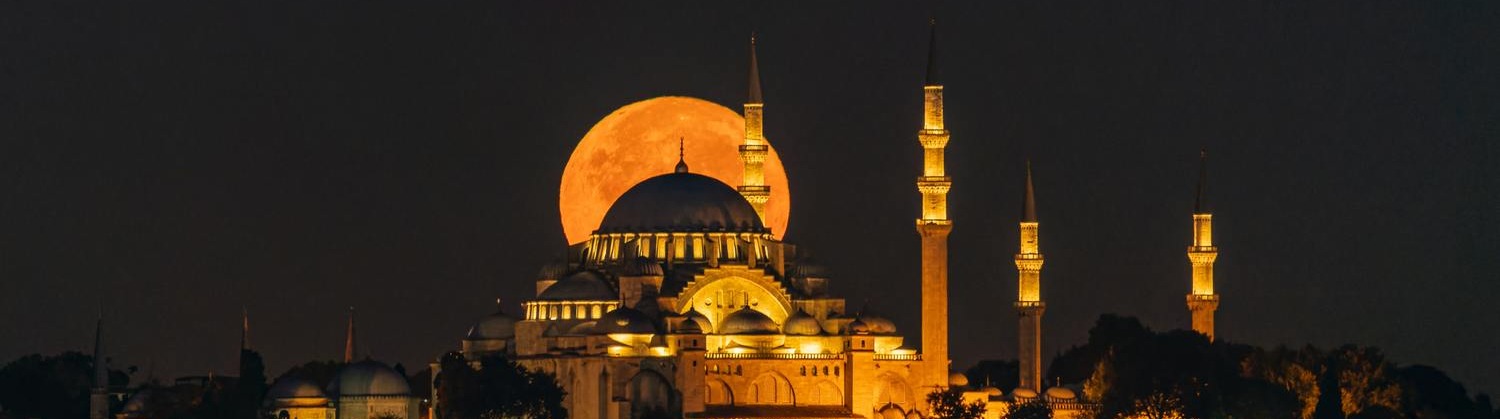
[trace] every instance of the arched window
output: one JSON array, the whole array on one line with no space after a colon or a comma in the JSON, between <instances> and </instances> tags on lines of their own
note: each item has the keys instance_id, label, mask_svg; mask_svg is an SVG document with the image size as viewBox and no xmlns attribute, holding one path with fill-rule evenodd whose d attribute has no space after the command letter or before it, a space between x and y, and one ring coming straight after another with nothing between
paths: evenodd
<instances>
[{"instance_id":1,"label":"arched window","mask_svg":"<svg viewBox=\"0 0 1500 419\"><path fill-rule=\"evenodd\" d=\"M729 387L724 381L717 379L710 379L706 381L705 404L714 405L728 405L733 404L733 394Z\"/></svg>"},{"instance_id":2,"label":"arched window","mask_svg":"<svg viewBox=\"0 0 1500 419\"><path fill-rule=\"evenodd\" d=\"M789 405L794 403L793 391L789 381L777 373L766 373L756 378L751 384L748 397L750 404L760 404Z\"/></svg>"}]
</instances>

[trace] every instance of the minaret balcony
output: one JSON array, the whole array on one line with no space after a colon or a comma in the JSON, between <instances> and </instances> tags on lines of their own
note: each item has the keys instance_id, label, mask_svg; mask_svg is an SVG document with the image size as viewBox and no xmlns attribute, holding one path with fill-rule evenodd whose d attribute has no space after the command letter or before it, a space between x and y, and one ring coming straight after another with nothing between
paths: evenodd
<instances>
[{"instance_id":1,"label":"minaret balcony","mask_svg":"<svg viewBox=\"0 0 1500 419\"><path fill-rule=\"evenodd\" d=\"M949 134L945 129L932 130L924 129L919 134L919 142L923 148L931 149L936 148L944 148L949 141Z\"/></svg>"},{"instance_id":2,"label":"minaret balcony","mask_svg":"<svg viewBox=\"0 0 1500 419\"><path fill-rule=\"evenodd\" d=\"M917 181L917 187L920 193L925 194L946 194L951 188L951 177L945 176L920 176Z\"/></svg>"}]
</instances>

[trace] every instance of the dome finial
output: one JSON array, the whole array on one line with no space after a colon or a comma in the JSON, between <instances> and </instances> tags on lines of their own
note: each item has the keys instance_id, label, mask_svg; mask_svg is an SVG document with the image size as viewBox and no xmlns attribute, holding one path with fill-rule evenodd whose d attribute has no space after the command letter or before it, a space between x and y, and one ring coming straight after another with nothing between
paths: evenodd
<instances>
[{"instance_id":1,"label":"dome finial","mask_svg":"<svg viewBox=\"0 0 1500 419\"><path fill-rule=\"evenodd\" d=\"M689 170L687 165L685 162L685 139L680 137L679 150L679 161L676 166L674 170L675 173L688 173Z\"/></svg>"}]
</instances>

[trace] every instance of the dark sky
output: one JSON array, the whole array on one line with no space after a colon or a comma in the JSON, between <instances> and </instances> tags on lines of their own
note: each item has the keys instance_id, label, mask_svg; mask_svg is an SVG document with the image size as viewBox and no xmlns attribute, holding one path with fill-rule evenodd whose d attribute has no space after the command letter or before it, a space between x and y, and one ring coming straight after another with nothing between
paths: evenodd
<instances>
[{"instance_id":1,"label":"dark sky","mask_svg":"<svg viewBox=\"0 0 1500 419\"><path fill-rule=\"evenodd\" d=\"M2 1L0 10L0 358L89 347L96 310L103 301L112 356L165 377L233 370L241 306L252 314L253 340L276 375L293 364L341 355L345 307L359 307L362 345L376 357L415 367L456 345L469 325L503 295L514 313L539 268L564 246L556 205L558 179L573 145L601 116L626 103L661 95L693 95L737 108L744 95L744 42L751 29L760 31L768 134L788 167L794 201L789 240L810 249L835 272L835 291L893 317L914 345L918 340L917 140L930 3L688 2L600 6L487 0L442 2L225 0L124 2ZM1434 364L1481 391L1500 391L1496 299L1500 294L1500 159L1497 100L1500 96L1500 4L1492 1L1024 1L941 4L941 51L951 131L952 325L956 364L1015 355L1014 252L1023 160L1034 159L1043 239L1046 354L1080 342L1099 313L1133 314L1158 330L1187 324L1189 216L1199 147L1211 152L1211 201L1216 213L1220 338L1260 345L1374 344L1398 362Z\"/></svg>"}]
</instances>

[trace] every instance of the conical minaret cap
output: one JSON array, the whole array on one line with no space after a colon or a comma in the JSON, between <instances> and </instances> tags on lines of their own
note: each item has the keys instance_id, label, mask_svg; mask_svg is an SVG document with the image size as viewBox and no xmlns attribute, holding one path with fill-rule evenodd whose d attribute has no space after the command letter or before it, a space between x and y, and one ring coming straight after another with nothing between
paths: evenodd
<instances>
[{"instance_id":1,"label":"conical minaret cap","mask_svg":"<svg viewBox=\"0 0 1500 419\"><path fill-rule=\"evenodd\" d=\"M929 47L925 81L925 85L930 86L938 86L942 84L940 78L938 62L936 18L930 20L930 32Z\"/></svg>"},{"instance_id":2,"label":"conical minaret cap","mask_svg":"<svg viewBox=\"0 0 1500 419\"><path fill-rule=\"evenodd\" d=\"M758 70L758 63L756 51L756 36L752 33L749 46L748 94L747 97L747 103L754 104L759 104L763 103L760 78Z\"/></svg>"},{"instance_id":3,"label":"conical minaret cap","mask_svg":"<svg viewBox=\"0 0 1500 419\"><path fill-rule=\"evenodd\" d=\"M102 315L102 311L96 322L96 333L93 358L94 364L94 369L93 388L102 389L108 387L108 376L107 367L102 346L102 332L103 326Z\"/></svg>"},{"instance_id":4,"label":"conical minaret cap","mask_svg":"<svg viewBox=\"0 0 1500 419\"><path fill-rule=\"evenodd\" d=\"M1207 197L1207 157L1206 149L1200 150L1200 164L1199 177L1196 192L1194 210L1194 214L1204 214L1209 213Z\"/></svg>"},{"instance_id":5,"label":"conical minaret cap","mask_svg":"<svg viewBox=\"0 0 1500 419\"><path fill-rule=\"evenodd\" d=\"M1033 181L1032 179L1031 164L1027 159L1025 171L1026 170L1022 215L1021 222L1037 222Z\"/></svg>"}]
</instances>

